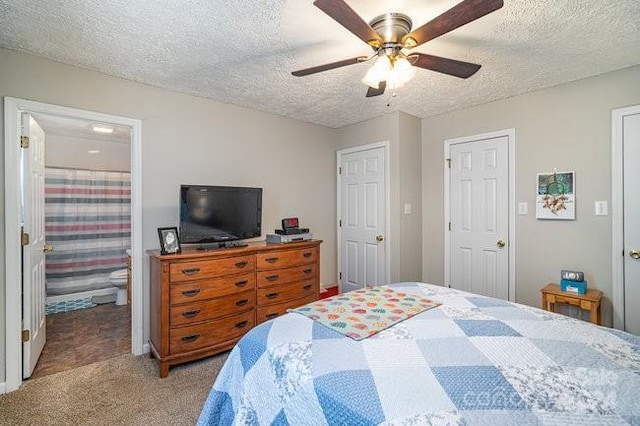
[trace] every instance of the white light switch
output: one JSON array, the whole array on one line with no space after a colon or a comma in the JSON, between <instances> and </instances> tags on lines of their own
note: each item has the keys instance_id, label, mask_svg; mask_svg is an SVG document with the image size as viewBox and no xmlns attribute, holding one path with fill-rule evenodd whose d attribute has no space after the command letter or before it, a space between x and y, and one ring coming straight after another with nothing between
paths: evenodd
<instances>
[{"instance_id":1,"label":"white light switch","mask_svg":"<svg viewBox=\"0 0 640 426\"><path fill-rule=\"evenodd\" d=\"M596 201L595 204L595 215L600 216L604 216L608 215L608 205L607 201Z\"/></svg>"},{"instance_id":2,"label":"white light switch","mask_svg":"<svg viewBox=\"0 0 640 426\"><path fill-rule=\"evenodd\" d=\"M521 215L527 215L528 213L528 203L526 202L522 202L518 203L518 214Z\"/></svg>"},{"instance_id":3,"label":"white light switch","mask_svg":"<svg viewBox=\"0 0 640 426\"><path fill-rule=\"evenodd\" d=\"M405 215L409 215L412 214L412 205L409 203L405 203L404 206L404 213Z\"/></svg>"}]
</instances>

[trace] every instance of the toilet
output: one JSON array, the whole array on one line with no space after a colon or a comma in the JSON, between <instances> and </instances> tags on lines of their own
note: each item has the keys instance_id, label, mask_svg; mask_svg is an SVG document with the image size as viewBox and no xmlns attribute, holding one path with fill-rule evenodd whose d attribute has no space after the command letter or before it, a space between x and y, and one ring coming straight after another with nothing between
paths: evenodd
<instances>
[{"instance_id":1,"label":"toilet","mask_svg":"<svg viewBox=\"0 0 640 426\"><path fill-rule=\"evenodd\" d=\"M109 275L109 282L114 286L118 288L116 297L115 305L127 305L127 277L128 271L125 267L125 269L116 270Z\"/></svg>"}]
</instances>

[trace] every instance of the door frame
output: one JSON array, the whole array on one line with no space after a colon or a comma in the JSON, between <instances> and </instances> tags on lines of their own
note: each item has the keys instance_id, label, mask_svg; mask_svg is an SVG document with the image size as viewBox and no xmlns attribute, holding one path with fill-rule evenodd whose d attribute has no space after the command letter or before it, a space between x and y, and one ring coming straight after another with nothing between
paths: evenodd
<instances>
[{"instance_id":1,"label":"door frame","mask_svg":"<svg viewBox=\"0 0 640 426\"><path fill-rule=\"evenodd\" d=\"M444 140L444 221L443 225L444 233L444 285L449 288L451 284L450 269L450 241L449 222L451 221L450 202L450 170L447 166L447 163L450 158L450 152L451 146L455 144L466 143L501 137L507 137L508 157L508 213L507 217L509 222L507 239L508 257L508 297L509 301L516 302L516 292L515 283L516 279L515 262L516 235L515 230L516 197L515 196L515 129L511 128L485 133L462 137L453 138Z\"/></svg>"},{"instance_id":2,"label":"door frame","mask_svg":"<svg viewBox=\"0 0 640 426\"><path fill-rule=\"evenodd\" d=\"M336 152L337 163L336 167L337 183L337 209L336 213L337 235L337 266L338 274L342 273L342 266L341 257L342 253L341 246L341 226L338 225L341 218L342 193L341 188L342 177L340 171L342 159L344 155L376 149L383 148L385 168L384 172L385 180L385 194L384 198L385 204L385 220L384 229L386 248L385 246L386 278L386 282L390 284L391 276L391 246L390 242L394 239L390 234L390 184L389 141L380 141L382 142L373 143L340 150ZM342 279L338 276L338 281L339 291L342 292Z\"/></svg>"},{"instance_id":3,"label":"door frame","mask_svg":"<svg viewBox=\"0 0 640 426\"><path fill-rule=\"evenodd\" d=\"M624 281L624 221L623 206L624 196L623 185L624 181L623 158L623 121L625 116L640 114L640 105L636 105L612 110L611 115L611 167L612 189L611 195L612 235L612 273L611 277L612 289L613 327L624 330L625 326Z\"/></svg>"},{"instance_id":4,"label":"door frame","mask_svg":"<svg viewBox=\"0 0 640 426\"><path fill-rule=\"evenodd\" d=\"M21 342L22 314L21 286L14 283L21 283L20 209L20 151L18 143L20 133L19 118L21 112L40 113L69 117L127 126L131 128L131 159L132 265L131 348L133 355L139 355L145 352L143 337L143 311L142 265L143 259L142 236L142 160L141 155L142 125L140 120L10 97L4 97L4 154L5 202L4 206L5 222L5 326L5 383L0 383L0 393L10 392L19 388L22 382L22 346Z\"/></svg>"}]
</instances>

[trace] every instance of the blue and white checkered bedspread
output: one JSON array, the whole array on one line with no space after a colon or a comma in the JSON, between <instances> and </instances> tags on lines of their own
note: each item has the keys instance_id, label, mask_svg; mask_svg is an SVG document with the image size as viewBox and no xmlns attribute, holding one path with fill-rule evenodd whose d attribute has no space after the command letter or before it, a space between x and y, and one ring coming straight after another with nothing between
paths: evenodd
<instances>
[{"instance_id":1,"label":"blue and white checkered bedspread","mask_svg":"<svg viewBox=\"0 0 640 426\"><path fill-rule=\"evenodd\" d=\"M521 305L421 283L401 283L392 286L400 291L419 294L444 303L440 307L426 311L368 339L355 341L297 314L288 314L254 328L234 348L216 380L199 419L199 425L494 425L640 424L640 337Z\"/></svg>"}]
</instances>

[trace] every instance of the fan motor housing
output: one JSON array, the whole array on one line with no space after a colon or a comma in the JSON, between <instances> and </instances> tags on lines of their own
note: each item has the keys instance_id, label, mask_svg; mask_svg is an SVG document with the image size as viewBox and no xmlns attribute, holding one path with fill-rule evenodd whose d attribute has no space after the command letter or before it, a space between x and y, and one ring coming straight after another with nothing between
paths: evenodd
<instances>
[{"instance_id":1,"label":"fan motor housing","mask_svg":"<svg viewBox=\"0 0 640 426\"><path fill-rule=\"evenodd\" d=\"M410 32L412 27L412 21L407 15L392 12L377 17L370 21L369 25L373 28L376 33L381 37L385 44L401 44L402 38Z\"/></svg>"}]
</instances>

